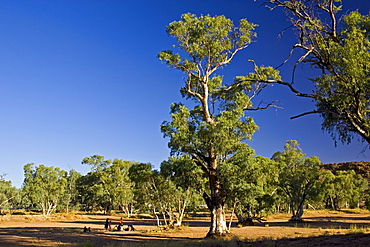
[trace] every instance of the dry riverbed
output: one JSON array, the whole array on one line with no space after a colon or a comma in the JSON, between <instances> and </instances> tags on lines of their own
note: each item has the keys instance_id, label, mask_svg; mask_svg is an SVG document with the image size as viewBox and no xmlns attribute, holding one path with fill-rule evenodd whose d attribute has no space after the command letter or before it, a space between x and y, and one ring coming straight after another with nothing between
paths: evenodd
<instances>
[{"instance_id":1,"label":"dry riverbed","mask_svg":"<svg viewBox=\"0 0 370 247\"><path fill-rule=\"evenodd\" d=\"M104 231L105 216L99 215L60 215L48 217L36 215L10 215L0 216L0 246L125 246L133 247L143 246L255 246L370 246L370 212L366 211L346 212L311 211L304 214L304 223L296 223L288 222L289 214L280 214L269 217L266 222L252 226L238 227L234 225L231 230L233 236L226 241L203 239L208 230L208 219L185 219L185 226L178 229L161 229L155 226L156 221L148 219L124 219L124 225L132 224L137 231ZM114 225L118 223L120 216L108 216ZM91 228L91 232L82 232L85 226Z\"/></svg>"}]
</instances>

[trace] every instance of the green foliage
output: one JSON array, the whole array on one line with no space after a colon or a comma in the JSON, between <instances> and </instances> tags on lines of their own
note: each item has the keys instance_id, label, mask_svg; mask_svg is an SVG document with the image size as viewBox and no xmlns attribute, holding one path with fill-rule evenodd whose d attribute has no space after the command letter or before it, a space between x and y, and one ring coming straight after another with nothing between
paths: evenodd
<instances>
[{"instance_id":1,"label":"green foliage","mask_svg":"<svg viewBox=\"0 0 370 247\"><path fill-rule=\"evenodd\" d=\"M242 49L251 43L252 38L257 35L252 31L256 25L251 23L244 19L239 22L239 27L235 27L231 21L223 16L212 17L208 15L198 17L193 14L188 13L182 15L181 20L170 23L167 27L167 33L178 41L178 45L174 45L187 53L193 59L181 59L178 53L175 54L171 51L164 51L159 53L158 57L166 62L168 66L187 72L198 70L201 64L215 68L224 63L230 55L230 51L232 52L238 49Z\"/></svg>"},{"instance_id":2,"label":"green foliage","mask_svg":"<svg viewBox=\"0 0 370 247\"><path fill-rule=\"evenodd\" d=\"M130 168L129 175L134 184L134 198L138 207L145 212L152 212L153 216L157 218L157 223L159 226L159 215L163 215L164 225L173 224L177 220L178 220L175 214L176 211L184 207L184 203L186 204L187 197L189 193L185 193L181 187L177 187L173 181L163 176L158 172L152 169L151 164L138 163L140 164L135 164ZM180 220L179 224L181 224Z\"/></svg>"},{"instance_id":3,"label":"green foliage","mask_svg":"<svg viewBox=\"0 0 370 247\"><path fill-rule=\"evenodd\" d=\"M78 189L80 192L82 205L83 204L88 208L96 206L103 206L105 213L110 213L111 209L121 207L130 217L130 204L133 200L133 194L131 188L132 184L129 175L129 170L133 162L116 159L112 161L104 159L104 156L94 155L93 156L84 158L81 164L87 164L91 166L92 171L85 176L81 177L78 182Z\"/></svg>"},{"instance_id":4,"label":"green foliage","mask_svg":"<svg viewBox=\"0 0 370 247\"><path fill-rule=\"evenodd\" d=\"M11 181L7 181L2 177L0 177L0 213L3 214L5 210L10 209L16 205L19 201L20 199L20 195L19 190L15 187L11 185Z\"/></svg>"},{"instance_id":5,"label":"green foliage","mask_svg":"<svg viewBox=\"0 0 370 247\"><path fill-rule=\"evenodd\" d=\"M279 177L277 183L283 193L289 200L290 208L292 211L292 220L300 220L303 213L304 204L307 199L315 196L319 193L320 171L322 165L317 157L312 157L308 158L302 151L297 141L292 140L286 142L283 152L277 152L273 155L272 159L279 163L280 169Z\"/></svg>"},{"instance_id":6,"label":"green foliage","mask_svg":"<svg viewBox=\"0 0 370 247\"><path fill-rule=\"evenodd\" d=\"M344 23L345 28L337 34L340 41L331 40L327 41L322 45L324 49L329 50L329 56L331 67L328 74L324 74L312 80L316 83L317 103L318 110L325 111L322 115L324 119L322 127L332 133L338 133L338 138L344 142L350 142L354 132L359 134L368 142L370 142L370 110L369 106L370 98L370 51L370 32L370 16L363 16L357 12L352 12L344 17Z\"/></svg>"},{"instance_id":7,"label":"green foliage","mask_svg":"<svg viewBox=\"0 0 370 247\"><path fill-rule=\"evenodd\" d=\"M200 202L202 199L202 191L204 191L206 183L206 179L204 178L204 174L200 168L193 161L188 155L183 155L178 157L176 156L171 156L167 161L163 161L161 164L160 174L164 177L166 181L171 181L176 188L178 197L176 199L175 205L171 205L175 209L171 211L176 211L176 224L181 225L184 214L187 210L186 209L196 210L200 204Z\"/></svg>"},{"instance_id":8,"label":"green foliage","mask_svg":"<svg viewBox=\"0 0 370 247\"><path fill-rule=\"evenodd\" d=\"M99 183L99 178L96 173L90 172L89 173L77 179L76 184L78 192L78 200L81 205L81 209L85 211L90 211L98 205L100 205L101 201L103 201L103 197L104 193L103 193L101 185Z\"/></svg>"},{"instance_id":9,"label":"green foliage","mask_svg":"<svg viewBox=\"0 0 370 247\"><path fill-rule=\"evenodd\" d=\"M326 207L330 208L334 210L338 210L342 208L353 208L358 207L360 202L364 199L365 192L368 187L368 181L361 176L357 174L352 170L346 171L338 171L334 174L330 171L326 171L323 181L325 195L324 199L326 203Z\"/></svg>"},{"instance_id":10,"label":"green foliage","mask_svg":"<svg viewBox=\"0 0 370 247\"><path fill-rule=\"evenodd\" d=\"M276 187L274 184L278 174L278 170L275 162L267 158L261 157L260 156L254 157L254 150L248 148L245 150L241 150L235 155L225 162L220 165L220 175L222 178L222 182L226 189L228 205L233 206L237 213L245 218L268 216L274 208L274 192ZM246 215L242 214L246 211Z\"/></svg>"},{"instance_id":11,"label":"green foliage","mask_svg":"<svg viewBox=\"0 0 370 247\"><path fill-rule=\"evenodd\" d=\"M62 201L59 207L61 209L65 209L65 212L68 213L70 209L74 209L78 210L79 208L78 196L77 183L78 179L81 178L82 175L78 172L72 169L68 172L66 188Z\"/></svg>"},{"instance_id":12,"label":"green foliage","mask_svg":"<svg viewBox=\"0 0 370 247\"><path fill-rule=\"evenodd\" d=\"M146 163L138 163L132 165L129 170L129 176L130 180L134 183L134 200L139 207L143 210L150 210L152 206L154 207L157 198L155 196L152 189L155 175L151 165Z\"/></svg>"},{"instance_id":13,"label":"green foliage","mask_svg":"<svg viewBox=\"0 0 370 247\"><path fill-rule=\"evenodd\" d=\"M44 215L50 215L56 208L60 204L67 187L67 172L58 168L41 165L34 167L34 164L30 163L24 166L24 181L22 190L25 197L27 197L33 205L40 207L42 210Z\"/></svg>"},{"instance_id":14,"label":"green foliage","mask_svg":"<svg viewBox=\"0 0 370 247\"><path fill-rule=\"evenodd\" d=\"M162 161L160 169L160 174L166 178L171 180L175 183L177 187L179 187L184 190L186 190L190 188L198 191L202 191L205 186L205 181L203 173L201 169L192 160L189 155L184 155L180 156L172 156L166 161Z\"/></svg>"},{"instance_id":15,"label":"green foliage","mask_svg":"<svg viewBox=\"0 0 370 247\"><path fill-rule=\"evenodd\" d=\"M357 10L343 15L336 15L342 9L341 1L333 0L287 1L269 0L270 5L284 7L298 33L298 41L293 47L302 49L304 53L298 61L295 66L301 62L309 63L311 66L319 69L320 75L310 79L314 83L315 87L313 94L302 94L292 89L292 84L289 85L294 93L300 96L309 97L314 99L317 107L314 111L302 114L319 113L323 117L322 128L330 133L335 140L339 140L345 143L349 143L355 135L360 135L364 141L370 143L370 93L370 15L361 15ZM286 85L289 83L281 83Z\"/></svg>"}]
</instances>

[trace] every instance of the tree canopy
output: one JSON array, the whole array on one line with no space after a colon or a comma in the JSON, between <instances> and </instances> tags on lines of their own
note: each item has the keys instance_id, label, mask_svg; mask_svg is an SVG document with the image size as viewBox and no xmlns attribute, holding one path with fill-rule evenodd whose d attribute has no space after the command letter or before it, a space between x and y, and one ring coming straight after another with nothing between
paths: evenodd
<instances>
[{"instance_id":1,"label":"tree canopy","mask_svg":"<svg viewBox=\"0 0 370 247\"><path fill-rule=\"evenodd\" d=\"M44 215L50 215L57 207L62 201L62 197L66 189L67 183L67 172L57 167L49 167L41 165L35 167L33 163L29 163L24 166L24 177L23 192L30 200L32 204L41 206Z\"/></svg>"},{"instance_id":2,"label":"tree canopy","mask_svg":"<svg viewBox=\"0 0 370 247\"><path fill-rule=\"evenodd\" d=\"M283 152L277 152L274 154L272 159L276 161L280 164L278 185L289 200L292 216L291 220L296 221L301 221L304 210L304 204L307 199L312 196L319 193L317 185L320 178L320 170L322 165L318 157L306 157L296 140L286 141Z\"/></svg>"},{"instance_id":3,"label":"tree canopy","mask_svg":"<svg viewBox=\"0 0 370 247\"><path fill-rule=\"evenodd\" d=\"M316 109L294 117L315 113L320 114L323 120L322 128L330 133L335 140L339 140L345 143L349 143L355 135L360 135L363 140L370 144L370 41L370 16L361 14L355 11L341 15L337 14L342 10L341 0L321 0L301 1L291 0L287 1L277 0L268 0L269 6L276 7L282 7L287 13L297 34L297 41L292 50L300 49L303 53L296 63L294 68L300 63L307 63L319 70L319 75L314 75L310 80L314 83L315 88L312 94L301 93L293 87L293 82L277 82L286 85L297 95L312 98L316 104Z\"/></svg>"}]
</instances>

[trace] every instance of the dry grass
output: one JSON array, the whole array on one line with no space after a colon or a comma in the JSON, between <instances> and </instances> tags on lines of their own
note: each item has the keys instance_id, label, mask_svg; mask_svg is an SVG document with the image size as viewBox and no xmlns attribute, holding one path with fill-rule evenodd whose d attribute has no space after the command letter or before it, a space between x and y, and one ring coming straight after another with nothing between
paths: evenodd
<instances>
[{"instance_id":1,"label":"dry grass","mask_svg":"<svg viewBox=\"0 0 370 247\"><path fill-rule=\"evenodd\" d=\"M288 222L290 214L280 214L269 217L265 223L253 226L241 227L234 226L228 239L217 240L204 238L208 230L208 219L185 220L186 227L168 229L155 227L155 219L125 219L126 224L133 224L138 231L132 232L106 232L102 229L107 216L101 215L57 214L48 217L37 215L10 215L0 216L0 246L120 246L124 247L149 246L167 246L171 247L184 246L312 246L348 246L349 240L352 246L366 246L370 241L370 212L363 210L350 210L341 212L327 211L307 211L304 216L304 222L299 223ZM82 232L84 225L93 228L91 233ZM118 222L121 215L108 216L114 222Z\"/></svg>"}]
</instances>

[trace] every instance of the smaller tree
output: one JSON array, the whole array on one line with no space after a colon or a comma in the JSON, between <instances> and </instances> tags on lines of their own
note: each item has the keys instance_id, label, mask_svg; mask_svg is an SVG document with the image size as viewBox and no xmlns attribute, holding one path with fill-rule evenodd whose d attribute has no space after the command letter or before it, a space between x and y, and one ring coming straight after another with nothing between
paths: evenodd
<instances>
[{"instance_id":1,"label":"smaller tree","mask_svg":"<svg viewBox=\"0 0 370 247\"><path fill-rule=\"evenodd\" d=\"M3 214L5 210L10 209L16 204L19 199L20 195L19 194L19 190L15 187L11 185L11 181L7 181L2 177L4 176L0 176L0 213Z\"/></svg>"},{"instance_id":2,"label":"smaller tree","mask_svg":"<svg viewBox=\"0 0 370 247\"><path fill-rule=\"evenodd\" d=\"M120 207L130 217L131 211L129 208L133 198L131 187L131 182L128 175L129 169L133 162L120 160L120 159L109 160L105 160L104 156L96 155L91 156L83 159L82 164L87 164L91 166L92 171L85 176L87 177L80 181L80 191L84 193L88 192L89 194L85 196L86 202L93 206L98 205L103 207L106 214L109 214L114 207Z\"/></svg>"},{"instance_id":3,"label":"smaller tree","mask_svg":"<svg viewBox=\"0 0 370 247\"><path fill-rule=\"evenodd\" d=\"M232 209L232 215L230 220L229 229L235 212L240 224L252 224L254 218L261 220L262 216L267 214L272 209L274 190L273 181L276 179L277 171L275 162L271 161L270 159L258 156L255 158L253 149L249 147L245 147L239 150L235 155L220 165L220 169L222 176L222 182L225 188L227 195L227 203Z\"/></svg>"},{"instance_id":4,"label":"smaller tree","mask_svg":"<svg viewBox=\"0 0 370 247\"><path fill-rule=\"evenodd\" d=\"M114 198L114 207L120 207L125 214L129 217L131 217L132 213L133 193L132 188L133 184L129 177L129 169L134 162L119 160L121 159L114 159L113 164L107 168L106 172L106 176L104 177L104 181L106 181L106 185L107 189L111 191Z\"/></svg>"},{"instance_id":5,"label":"smaller tree","mask_svg":"<svg viewBox=\"0 0 370 247\"><path fill-rule=\"evenodd\" d=\"M142 163L138 163L131 166L129 170L129 176L131 180L134 184L134 200L141 210L146 211L152 212L153 216L157 218L157 225L161 224L160 223L158 215L158 212L162 211L163 207L161 204L160 186L164 181L159 180L159 174L157 171L153 171L151 164Z\"/></svg>"},{"instance_id":6,"label":"smaller tree","mask_svg":"<svg viewBox=\"0 0 370 247\"><path fill-rule=\"evenodd\" d=\"M77 189L78 193L78 201L81 205L82 209L85 211L91 211L93 210L95 206L100 205L102 198L103 193L101 188L101 184L99 182L99 178L96 173L92 172L90 172L85 175L77 179L76 184Z\"/></svg>"},{"instance_id":7,"label":"smaller tree","mask_svg":"<svg viewBox=\"0 0 370 247\"><path fill-rule=\"evenodd\" d=\"M29 163L24 166L24 177L25 177L22 190L25 196L27 196L31 203L40 207L44 215L50 215L54 211L61 201L65 192L67 183L67 172L59 168L51 167L47 167L43 165L39 165L38 167L34 167L34 163Z\"/></svg>"},{"instance_id":8,"label":"smaller tree","mask_svg":"<svg viewBox=\"0 0 370 247\"><path fill-rule=\"evenodd\" d=\"M78 197L77 182L78 180L82 175L78 172L72 169L68 172L66 188L63 201L63 205L65 209L65 211L68 215L71 206L74 210L78 204Z\"/></svg>"},{"instance_id":9,"label":"smaller tree","mask_svg":"<svg viewBox=\"0 0 370 247\"><path fill-rule=\"evenodd\" d=\"M291 140L286 142L283 152L277 152L273 155L272 159L276 161L280 166L280 170L278 184L284 195L288 198L290 207L292 214L291 221L302 221L302 216L304 212L304 204L307 199L314 196L320 192L316 189L320 179L320 169L322 168L322 164L316 156L308 158L302 151L297 141Z\"/></svg>"},{"instance_id":10,"label":"smaller tree","mask_svg":"<svg viewBox=\"0 0 370 247\"><path fill-rule=\"evenodd\" d=\"M368 182L361 175L357 174L352 170L346 171L336 171L334 175L331 171L326 171L324 179L324 192L326 207L334 210L338 210L345 207L346 208L350 207L352 208L359 207L360 202L364 199L366 189L368 188Z\"/></svg>"},{"instance_id":11,"label":"smaller tree","mask_svg":"<svg viewBox=\"0 0 370 247\"><path fill-rule=\"evenodd\" d=\"M113 207L113 200L112 191L108 189L109 185L106 182L104 177L106 176L106 170L112 163L111 159L105 160L104 156L98 155L94 155L92 156L84 158L81 163L86 164L90 166L92 171L87 174L89 178L85 180L85 184L83 184L83 187L90 186L89 192L93 194L90 196L91 202L93 206L99 206L103 208L105 214L109 214Z\"/></svg>"},{"instance_id":12,"label":"smaller tree","mask_svg":"<svg viewBox=\"0 0 370 247\"><path fill-rule=\"evenodd\" d=\"M178 157L172 155L167 161L163 161L161 165L160 174L164 177L166 181L171 181L176 188L177 194L174 207L176 212L176 225L179 226L181 225L187 206L191 204L198 204L199 200L202 200L202 191L204 191L206 180L202 171L193 161L189 155L183 155Z\"/></svg>"}]
</instances>

